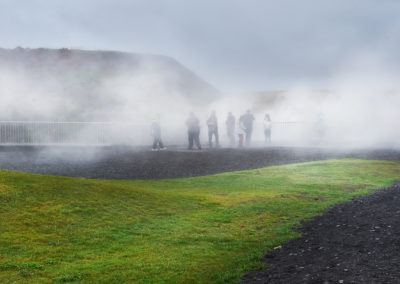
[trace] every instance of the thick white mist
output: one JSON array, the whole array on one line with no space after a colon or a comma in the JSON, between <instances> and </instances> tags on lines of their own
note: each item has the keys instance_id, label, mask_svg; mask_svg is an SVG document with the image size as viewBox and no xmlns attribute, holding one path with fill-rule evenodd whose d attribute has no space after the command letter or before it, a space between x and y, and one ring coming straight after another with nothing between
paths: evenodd
<instances>
[{"instance_id":1,"label":"thick white mist","mask_svg":"<svg viewBox=\"0 0 400 284\"><path fill-rule=\"evenodd\" d=\"M237 119L249 109L255 116L253 139L255 146L263 146L263 118L266 113L270 114L272 121L272 145L350 147L398 147L400 143L400 117L398 109L400 105L400 87L397 81L399 72L388 63L376 56L369 54L362 54L345 64L330 78L324 90L317 90L305 84L297 85L279 93L252 94L226 93L219 97L213 97L202 89L198 91L196 97L184 93L182 86L194 84L193 76L189 70L177 72L169 67L169 61L160 66L154 61L141 62L140 68L131 71L128 63L121 66L129 72L116 72L108 74L109 70L92 62L85 70L86 74L75 74L74 70L83 70L73 66L65 73L54 74L50 77L41 76L47 72L34 74L23 68L0 68L0 116L3 121L11 120L88 121L115 122L123 125L115 131L116 143L135 145L151 144L152 140L150 126L153 119L160 117L163 138L165 143L183 145L187 142L185 121L192 110L201 121L201 139L203 144L207 142L207 130L206 121L212 110L216 111L219 122L220 141L223 146L228 146L225 123L228 112L232 112ZM57 64L58 56L43 62L43 68ZM90 89L91 93L85 93L86 88ZM81 135L89 135L83 131Z\"/></svg>"}]
</instances>

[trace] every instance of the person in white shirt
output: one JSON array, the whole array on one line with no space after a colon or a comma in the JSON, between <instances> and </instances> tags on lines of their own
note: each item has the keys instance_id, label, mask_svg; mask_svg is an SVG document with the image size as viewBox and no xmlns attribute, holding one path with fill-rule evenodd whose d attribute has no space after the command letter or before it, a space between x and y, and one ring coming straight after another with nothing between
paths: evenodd
<instances>
[{"instance_id":1,"label":"person in white shirt","mask_svg":"<svg viewBox=\"0 0 400 284\"><path fill-rule=\"evenodd\" d=\"M272 129L271 119L269 114L266 114L263 121L264 131L265 138L265 142L266 144L270 144L271 142L271 127Z\"/></svg>"}]
</instances>

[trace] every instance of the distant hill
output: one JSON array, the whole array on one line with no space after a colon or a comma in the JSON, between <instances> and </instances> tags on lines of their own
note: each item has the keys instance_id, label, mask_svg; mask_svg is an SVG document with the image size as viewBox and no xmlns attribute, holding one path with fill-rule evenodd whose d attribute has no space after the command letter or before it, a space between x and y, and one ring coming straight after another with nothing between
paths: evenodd
<instances>
[{"instance_id":1,"label":"distant hill","mask_svg":"<svg viewBox=\"0 0 400 284\"><path fill-rule=\"evenodd\" d=\"M108 121L128 118L138 120L145 116L156 113L171 112L181 112L186 115L190 108L203 107L211 103L220 96L219 91L174 59L166 56L117 52L113 51L91 51L67 49L49 49L43 48L35 49L18 48L14 49L0 49L0 120L31 120Z\"/></svg>"}]
</instances>

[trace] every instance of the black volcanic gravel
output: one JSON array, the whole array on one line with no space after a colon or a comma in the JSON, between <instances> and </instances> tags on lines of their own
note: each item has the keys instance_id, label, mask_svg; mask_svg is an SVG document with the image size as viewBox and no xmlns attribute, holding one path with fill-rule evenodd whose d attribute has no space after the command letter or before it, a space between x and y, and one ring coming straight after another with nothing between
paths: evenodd
<instances>
[{"instance_id":1,"label":"black volcanic gravel","mask_svg":"<svg viewBox=\"0 0 400 284\"><path fill-rule=\"evenodd\" d=\"M236 149L224 149L193 151L175 149L153 152L146 149L127 147L103 147L99 148L69 147L0 147L0 168L10 170L42 174L99 179L160 179L197 176L233 171L258 168L268 166L302 162L326 159L350 157L400 161L400 150L343 150L339 151L330 149L274 147L264 148Z\"/></svg>"},{"instance_id":2,"label":"black volcanic gravel","mask_svg":"<svg viewBox=\"0 0 400 284\"><path fill-rule=\"evenodd\" d=\"M266 255L264 261L270 269L250 273L243 278L243 283L400 283L400 187L397 185L392 187L380 190L370 195L355 199L347 203L341 204L332 208L322 216L318 216L303 226L300 230L303 236L288 243L281 249L277 249Z\"/></svg>"}]
</instances>

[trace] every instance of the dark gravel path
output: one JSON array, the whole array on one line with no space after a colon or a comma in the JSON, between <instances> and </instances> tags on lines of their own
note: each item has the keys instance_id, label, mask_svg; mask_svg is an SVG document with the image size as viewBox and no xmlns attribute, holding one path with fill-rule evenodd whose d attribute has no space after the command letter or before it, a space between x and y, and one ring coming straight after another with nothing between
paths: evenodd
<instances>
[{"instance_id":1,"label":"dark gravel path","mask_svg":"<svg viewBox=\"0 0 400 284\"><path fill-rule=\"evenodd\" d=\"M81 148L75 147L0 147L0 168L4 169L34 173L65 176L107 179L159 179L198 176L240 170L258 168L268 166L335 158L351 157L400 161L400 150L342 150L311 148L295 148L281 147L238 149L225 149L194 151L188 151L176 149L154 152L145 149L125 147Z\"/></svg>"},{"instance_id":2,"label":"dark gravel path","mask_svg":"<svg viewBox=\"0 0 400 284\"><path fill-rule=\"evenodd\" d=\"M264 261L268 266L269 270L252 272L243 278L243 283L400 283L400 185L380 190L370 195L355 199L349 202L335 206L322 216L317 217L303 226L300 230L304 237L289 242L281 249L277 249L266 255Z\"/></svg>"}]
</instances>

